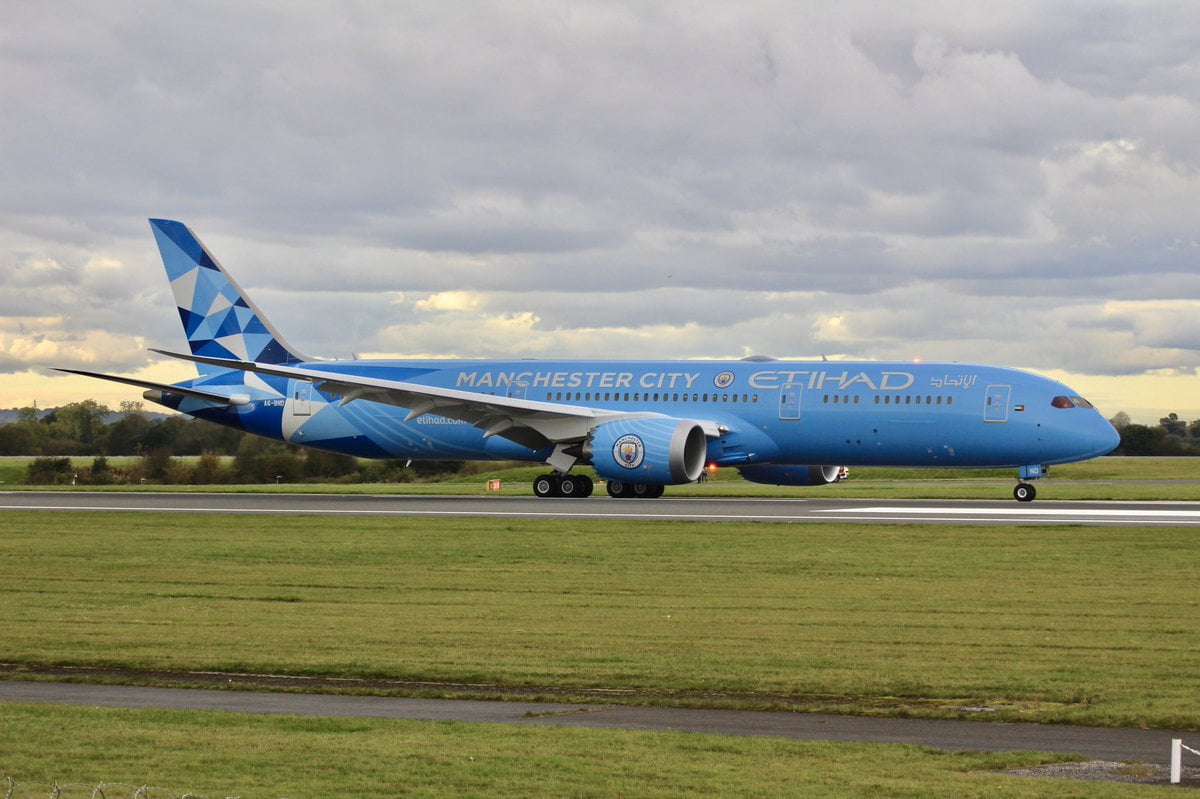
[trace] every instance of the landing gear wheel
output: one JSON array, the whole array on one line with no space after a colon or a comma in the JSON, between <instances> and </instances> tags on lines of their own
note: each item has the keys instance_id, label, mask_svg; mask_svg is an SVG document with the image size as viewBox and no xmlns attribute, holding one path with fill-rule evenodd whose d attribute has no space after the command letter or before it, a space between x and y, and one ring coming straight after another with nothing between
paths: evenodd
<instances>
[{"instance_id":1,"label":"landing gear wheel","mask_svg":"<svg viewBox=\"0 0 1200 799\"><path fill-rule=\"evenodd\" d=\"M608 480L606 486L606 490L610 497L617 498L629 498L633 496L632 485L618 481Z\"/></svg>"},{"instance_id":2,"label":"landing gear wheel","mask_svg":"<svg viewBox=\"0 0 1200 799\"><path fill-rule=\"evenodd\" d=\"M591 496L594 490L594 484L591 479L581 475L570 478L575 481L577 485L576 495L581 498L586 498Z\"/></svg>"},{"instance_id":3,"label":"landing gear wheel","mask_svg":"<svg viewBox=\"0 0 1200 799\"><path fill-rule=\"evenodd\" d=\"M657 484L636 483L632 485L632 495L637 498L644 498L651 499L661 497L664 491L664 486Z\"/></svg>"},{"instance_id":4,"label":"landing gear wheel","mask_svg":"<svg viewBox=\"0 0 1200 799\"><path fill-rule=\"evenodd\" d=\"M538 476L533 483L533 489L535 496L542 498L560 496L560 481L553 475L547 474Z\"/></svg>"},{"instance_id":5,"label":"landing gear wheel","mask_svg":"<svg viewBox=\"0 0 1200 799\"><path fill-rule=\"evenodd\" d=\"M569 475L565 475L559 478L558 495L565 498L575 498L580 495L580 487L577 479Z\"/></svg>"},{"instance_id":6,"label":"landing gear wheel","mask_svg":"<svg viewBox=\"0 0 1200 799\"><path fill-rule=\"evenodd\" d=\"M659 498L662 496L665 490L665 486L661 485L654 485L650 487L651 490L644 497L654 499Z\"/></svg>"},{"instance_id":7,"label":"landing gear wheel","mask_svg":"<svg viewBox=\"0 0 1200 799\"><path fill-rule=\"evenodd\" d=\"M1026 483L1020 483L1013 489L1013 497L1019 502L1032 502L1036 496L1036 489L1032 484Z\"/></svg>"}]
</instances>

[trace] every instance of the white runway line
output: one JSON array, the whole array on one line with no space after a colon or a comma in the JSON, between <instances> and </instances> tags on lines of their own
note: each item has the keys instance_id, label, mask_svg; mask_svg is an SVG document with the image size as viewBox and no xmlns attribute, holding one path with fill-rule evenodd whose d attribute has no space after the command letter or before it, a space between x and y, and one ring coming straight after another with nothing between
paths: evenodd
<instances>
[{"instance_id":1,"label":"white runway line","mask_svg":"<svg viewBox=\"0 0 1200 799\"><path fill-rule=\"evenodd\" d=\"M1159 518L1187 518L1200 519L1200 510L1126 509L1071 509L1049 508L1008 509L1004 508L962 508L879 506L863 508L843 508L823 509L816 512L833 514L844 513L888 514L951 515L982 515L1080 517L1136 517Z\"/></svg>"}]
</instances>

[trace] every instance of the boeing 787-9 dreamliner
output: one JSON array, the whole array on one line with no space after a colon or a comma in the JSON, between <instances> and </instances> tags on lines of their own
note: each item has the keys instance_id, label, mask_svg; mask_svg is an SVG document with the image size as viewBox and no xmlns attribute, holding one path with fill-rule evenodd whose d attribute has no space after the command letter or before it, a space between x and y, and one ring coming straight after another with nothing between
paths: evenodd
<instances>
[{"instance_id":1,"label":"boeing 787-9 dreamliner","mask_svg":"<svg viewBox=\"0 0 1200 799\"><path fill-rule=\"evenodd\" d=\"M613 497L657 498L666 486L696 482L708 466L734 466L747 481L804 487L836 482L844 466L987 467L1018 469L1014 498L1030 502L1036 494L1031 482L1052 466L1106 455L1120 443L1117 432L1087 400L1061 383L1024 371L980 364L774 360L754 357L736 361L558 360L318 360L304 356L287 342L185 224L154 218L152 225L191 352L155 352L195 363L199 375L172 385L69 369L61 370L143 387L145 398L191 416L290 443L367 458L525 461L549 467L533 483L539 497L587 497L593 481L571 471L578 466L592 466Z\"/></svg>"}]
</instances>

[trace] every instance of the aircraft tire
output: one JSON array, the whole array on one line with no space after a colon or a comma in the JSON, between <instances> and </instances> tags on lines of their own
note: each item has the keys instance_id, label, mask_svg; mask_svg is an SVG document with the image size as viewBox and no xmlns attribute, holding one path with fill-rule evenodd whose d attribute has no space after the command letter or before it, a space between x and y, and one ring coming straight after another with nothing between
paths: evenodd
<instances>
[{"instance_id":1,"label":"aircraft tire","mask_svg":"<svg viewBox=\"0 0 1200 799\"><path fill-rule=\"evenodd\" d=\"M566 498L575 498L580 496L580 486L575 477L568 475L562 475L558 480L558 496Z\"/></svg>"},{"instance_id":2,"label":"aircraft tire","mask_svg":"<svg viewBox=\"0 0 1200 799\"><path fill-rule=\"evenodd\" d=\"M631 484L610 480L606 482L606 490L610 497L617 498L631 498L633 495Z\"/></svg>"},{"instance_id":3,"label":"aircraft tire","mask_svg":"<svg viewBox=\"0 0 1200 799\"><path fill-rule=\"evenodd\" d=\"M632 484L632 495L636 498L653 498L654 494L653 493L655 486L651 484L639 483Z\"/></svg>"},{"instance_id":4,"label":"aircraft tire","mask_svg":"<svg viewBox=\"0 0 1200 799\"><path fill-rule=\"evenodd\" d=\"M539 475L533 482L533 489L535 496L541 498L561 496L561 485L559 480L554 475L547 474Z\"/></svg>"},{"instance_id":5,"label":"aircraft tire","mask_svg":"<svg viewBox=\"0 0 1200 799\"><path fill-rule=\"evenodd\" d=\"M582 475L578 475L571 479L576 481L578 488L576 494L579 498L587 498L591 496L594 490L594 483L588 478Z\"/></svg>"},{"instance_id":6,"label":"aircraft tire","mask_svg":"<svg viewBox=\"0 0 1200 799\"><path fill-rule=\"evenodd\" d=\"M1014 488L1013 495L1018 502L1032 502L1036 496L1036 489L1032 484L1026 483L1020 483Z\"/></svg>"}]
</instances>

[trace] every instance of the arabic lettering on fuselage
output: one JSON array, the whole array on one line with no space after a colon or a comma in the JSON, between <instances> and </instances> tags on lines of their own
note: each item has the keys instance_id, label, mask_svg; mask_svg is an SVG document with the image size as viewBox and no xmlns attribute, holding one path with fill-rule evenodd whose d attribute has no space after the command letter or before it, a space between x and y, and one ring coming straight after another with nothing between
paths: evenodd
<instances>
[{"instance_id":1,"label":"arabic lettering on fuselage","mask_svg":"<svg viewBox=\"0 0 1200 799\"><path fill-rule=\"evenodd\" d=\"M931 378L930 382L931 386L939 388L944 387L954 387L968 389L974 386L978 379L977 375L971 374L962 374L953 376L947 375Z\"/></svg>"},{"instance_id":2,"label":"arabic lettering on fuselage","mask_svg":"<svg viewBox=\"0 0 1200 799\"><path fill-rule=\"evenodd\" d=\"M664 371L534 371L476 370L457 373L455 388L490 389L513 387L553 389L647 389L702 390L710 386L735 389L736 382L727 371L707 376L702 372ZM905 391L917 382L912 372L883 370L873 372L828 369L780 370L759 370L745 377L747 387L757 390L771 390L789 386L817 390L846 390L857 387L885 391ZM943 385L967 388L975 383L975 375L963 375L954 379L934 378L930 385L937 387Z\"/></svg>"}]
</instances>

